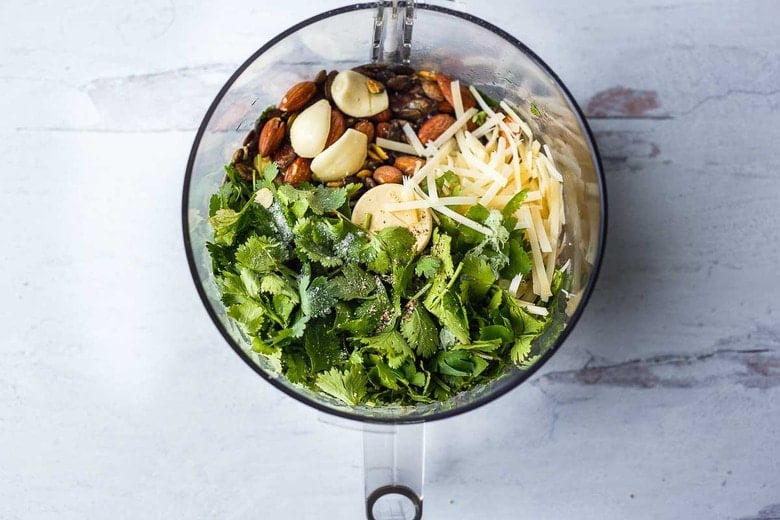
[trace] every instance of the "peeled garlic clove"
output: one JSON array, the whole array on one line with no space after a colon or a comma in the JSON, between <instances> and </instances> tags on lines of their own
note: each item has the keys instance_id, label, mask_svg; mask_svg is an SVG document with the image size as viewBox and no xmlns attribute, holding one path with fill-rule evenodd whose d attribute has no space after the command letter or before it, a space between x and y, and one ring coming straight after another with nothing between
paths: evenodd
<instances>
[{"instance_id":1,"label":"peeled garlic clove","mask_svg":"<svg viewBox=\"0 0 780 520\"><path fill-rule=\"evenodd\" d=\"M353 117L369 117L381 112L389 107L389 98L386 90L376 93L371 93L368 84L371 78L352 70L343 70L336 75L331 85L331 95L334 102L341 111Z\"/></svg>"},{"instance_id":2,"label":"peeled garlic clove","mask_svg":"<svg viewBox=\"0 0 780 520\"><path fill-rule=\"evenodd\" d=\"M369 190L360 197L354 207L351 220L355 225L364 226L367 218L371 219L367 230L375 232L387 227L398 226L406 227L416 239L416 249L419 253L426 247L431 235L433 224L431 210L427 208L396 211L391 211L393 203L413 201L416 197L412 191L400 184L382 184Z\"/></svg>"},{"instance_id":3,"label":"peeled garlic clove","mask_svg":"<svg viewBox=\"0 0 780 520\"><path fill-rule=\"evenodd\" d=\"M324 99L311 105L296 116L290 128L290 140L293 149L298 156L311 159L324 149L330 127L330 118L331 108L329 102Z\"/></svg>"},{"instance_id":4,"label":"peeled garlic clove","mask_svg":"<svg viewBox=\"0 0 780 520\"><path fill-rule=\"evenodd\" d=\"M346 130L344 134L330 146L314 157L310 165L314 177L321 182L327 182L340 180L358 171L365 161L367 153L367 138L365 134L351 128Z\"/></svg>"}]
</instances>

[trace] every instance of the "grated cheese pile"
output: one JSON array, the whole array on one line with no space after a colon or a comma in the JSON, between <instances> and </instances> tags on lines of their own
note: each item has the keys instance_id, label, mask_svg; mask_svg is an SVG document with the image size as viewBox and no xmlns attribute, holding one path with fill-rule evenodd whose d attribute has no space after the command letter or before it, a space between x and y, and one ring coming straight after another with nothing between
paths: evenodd
<instances>
[{"instance_id":1,"label":"grated cheese pile","mask_svg":"<svg viewBox=\"0 0 780 520\"><path fill-rule=\"evenodd\" d=\"M565 221L562 178L557 169L550 148L535 139L530 127L506 101L500 102L500 111L492 110L474 87L469 87L480 108L486 114L485 123L470 132L466 125L478 111L476 107L464 111L458 81L451 83L456 121L433 142L421 143L409 125L404 128L409 144L377 138L377 146L426 158L425 162L404 184L415 193L415 199L392 206L389 211L403 211L420 208L429 208L479 232L490 234L490 229L464 216L469 206L478 203L490 209L501 210L516 193L524 189L527 196L516 214L518 228L523 229L530 244L533 263L530 283L519 275L509 282L508 289L529 312L542 315L548 313L545 308L533 304L537 297L546 302L552 295L550 285L557 258ZM457 175L462 189L460 196L447 197L438 195L435 180L450 171ZM427 194L420 188L424 182L427 189Z\"/></svg>"}]
</instances>

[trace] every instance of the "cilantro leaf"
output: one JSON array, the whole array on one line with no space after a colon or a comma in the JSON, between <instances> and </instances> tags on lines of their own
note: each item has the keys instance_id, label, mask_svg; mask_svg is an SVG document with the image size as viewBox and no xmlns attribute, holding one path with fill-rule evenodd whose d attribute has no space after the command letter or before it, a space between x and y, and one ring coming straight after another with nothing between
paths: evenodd
<instances>
[{"instance_id":1,"label":"cilantro leaf","mask_svg":"<svg viewBox=\"0 0 780 520\"><path fill-rule=\"evenodd\" d=\"M214 239L215 243L225 245L232 245L234 241L235 237L239 230L244 210L238 211L228 208L224 208L214 211L216 212L208 219L214 230Z\"/></svg>"},{"instance_id":2,"label":"cilantro leaf","mask_svg":"<svg viewBox=\"0 0 780 520\"><path fill-rule=\"evenodd\" d=\"M342 275L336 278L333 282L337 290L337 295L339 299L345 300L360 299L368 297L376 288L376 279L367 273L356 264L350 263L343 266Z\"/></svg>"},{"instance_id":3,"label":"cilantro leaf","mask_svg":"<svg viewBox=\"0 0 780 520\"><path fill-rule=\"evenodd\" d=\"M282 362L287 379L294 383L299 383L303 384L309 381L310 372L306 362L306 356L301 352L297 350L292 350L282 352Z\"/></svg>"},{"instance_id":4,"label":"cilantro leaf","mask_svg":"<svg viewBox=\"0 0 780 520\"><path fill-rule=\"evenodd\" d=\"M380 281L376 280L376 291L369 297L363 300L356 308L352 309L343 302L338 302L335 307L337 312L334 328L351 333L355 336L364 336L373 334L377 331L382 330L393 320L393 309L384 286Z\"/></svg>"},{"instance_id":5,"label":"cilantro leaf","mask_svg":"<svg viewBox=\"0 0 780 520\"><path fill-rule=\"evenodd\" d=\"M312 211L317 215L321 215L338 209L347 201L347 192L346 188L330 188L321 185L317 185L313 192L309 203Z\"/></svg>"},{"instance_id":6,"label":"cilantro leaf","mask_svg":"<svg viewBox=\"0 0 780 520\"><path fill-rule=\"evenodd\" d=\"M305 314L314 318L322 316L331 312L338 298L338 288L331 283L327 277L320 276L312 280L301 295L301 306Z\"/></svg>"},{"instance_id":7,"label":"cilantro leaf","mask_svg":"<svg viewBox=\"0 0 780 520\"><path fill-rule=\"evenodd\" d=\"M404 379L403 374L396 369L392 368L377 356L372 356L372 359L374 366L369 372L368 376L370 380L374 381L380 385L392 390L399 390L399 382L403 384L408 384Z\"/></svg>"},{"instance_id":8,"label":"cilantro leaf","mask_svg":"<svg viewBox=\"0 0 780 520\"><path fill-rule=\"evenodd\" d=\"M339 266L345 263L354 262L366 263L376 254L369 242L365 232L345 220L322 217L300 219L293 229L298 254L305 260L318 263L327 268Z\"/></svg>"},{"instance_id":9,"label":"cilantro leaf","mask_svg":"<svg viewBox=\"0 0 780 520\"><path fill-rule=\"evenodd\" d=\"M526 334L518 337L510 351L510 356L513 362L517 365L522 365L530 357L532 346L532 342L536 336L535 334Z\"/></svg>"},{"instance_id":10,"label":"cilantro leaf","mask_svg":"<svg viewBox=\"0 0 780 520\"><path fill-rule=\"evenodd\" d=\"M244 192L239 185L233 183L228 181L221 185L217 193L212 195L209 202L209 216L213 216L218 209L232 209L238 211L242 208L246 201L243 199Z\"/></svg>"},{"instance_id":11,"label":"cilantro leaf","mask_svg":"<svg viewBox=\"0 0 780 520\"><path fill-rule=\"evenodd\" d=\"M400 325L400 329L401 333L410 345L414 347L417 354L424 358L429 358L435 353L439 345L439 335L436 327L430 315L422 305L414 303L411 309L406 312L402 317Z\"/></svg>"},{"instance_id":12,"label":"cilantro leaf","mask_svg":"<svg viewBox=\"0 0 780 520\"><path fill-rule=\"evenodd\" d=\"M515 339L512 331L506 326L494 324L495 325L488 325L480 328L480 333L479 337L481 341L499 340L503 343L511 343Z\"/></svg>"},{"instance_id":13,"label":"cilantro leaf","mask_svg":"<svg viewBox=\"0 0 780 520\"><path fill-rule=\"evenodd\" d=\"M265 321L265 313L262 306L254 302L248 301L232 305L227 310L227 315L236 321L246 333L251 335L256 333L263 325Z\"/></svg>"},{"instance_id":14,"label":"cilantro leaf","mask_svg":"<svg viewBox=\"0 0 780 520\"><path fill-rule=\"evenodd\" d=\"M488 290L496 281L496 276L487 261L480 256L473 254L467 254L462 261L462 270L460 275L461 301L479 300L486 295Z\"/></svg>"},{"instance_id":15,"label":"cilantro leaf","mask_svg":"<svg viewBox=\"0 0 780 520\"><path fill-rule=\"evenodd\" d=\"M436 358L436 367L438 372L444 375L459 377L466 377L472 375L477 367L473 359L473 355L469 352L464 350L452 350L450 351L443 351L438 354Z\"/></svg>"},{"instance_id":16,"label":"cilantro leaf","mask_svg":"<svg viewBox=\"0 0 780 520\"><path fill-rule=\"evenodd\" d=\"M381 242L391 259L401 263L405 263L411 260L415 254L415 247L416 241L413 234L405 227L396 226L381 229L376 234L377 239Z\"/></svg>"},{"instance_id":17,"label":"cilantro leaf","mask_svg":"<svg viewBox=\"0 0 780 520\"><path fill-rule=\"evenodd\" d=\"M397 368L408 358L412 358L414 354L402 335L394 329L390 329L373 336L360 339L368 349L373 349L384 354L390 367Z\"/></svg>"},{"instance_id":18,"label":"cilantro leaf","mask_svg":"<svg viewBox=\"0 0 780 520\"><path fill-rule=\"evenodd\" d=\"M308 323L303 336L305 350L308 356L310 363L312 372L318 372L329 369L339 362L341 355L341 350L339 338L332 331L330 325L325 319L320 318L312 320Z\"/></svg>"},{"instance_id":19,"label":"cilantro leaf","mask_svg":"<svg viewBox=\"0 0 780 520\"><path fill-rule=\"evenodd\" d=\"M432 289L424 301L425 308L438 319L441 324L449 329L460 342L465 343L469 343L469 333L468 322L465 310L459 297L450 290L445 287L442 292L434 292Z\"/></svg>"},{"instance_id":20,"label":"cilantro leaf","mask_svg":"<svg viewBox=\"0 0 780 520\"><path fill-rule=\"evenodd\" d=\"M434 229L433 238L430 255L438 259L441 263L441 268L443 268L443 274L447 276L452 276L454 272L454 266L451 251L451 246L452 238L447 233L440 233L438 229Z\"/></svg>"},{"instance_id":21,"label":"cilantro leaf","mask_svg":"<svg viewBox=\"0 0 780 520\"><path fill-rule=\"evenodd\" d=\"M515 240L509 240L505 247L506 255L508 259L508 263L501 272L503 278L510 280L519 274L525 276L531 272L532 266L532 259L530 255L519 241Z\"/></svg>"},{"instance_id":22,"label":"cilantro leaf","mask_svg":"<svg viewBox=\"0 0 780 520\"><path fill-rule=\"evenodd\" d=\"M362 368L356 365L351 365L348 369L342 372L335 367L326 372L318 374L316 381L316 386L326 393L344 402L349 405L357 405L362 401L366 394L367 377Z\"/></svg>"},{"instance_id":23,"label":"cilantro leaf","mask_svg":"<svg viewBox=\"0 0 780 520\"><path fill-rule=\"evenodd\" d=\"M508 201L504 207L501 212L504 218L508 218L513 216L517 211L525 200L527 194L526 190L522 190L517 193Z\"/></svg>"},{"instance_id":24,"label":"cilantro leaf","mask_svg":"<svg viewBox=\"0 0 780 520\"><path fill-rule=\"evenodd\" d=\"M433 278L444 263L439 258L432 256L423 256L417 261L414 272L419 277L423 276L426 278Z\"/></svg>"},{"instance_id":25,"label":"cilantro leaf","mask_svg":"<svg viewBox=\"0 0 780 520\"><path fill-rule=\"evenodd\" d=\"M235 253L235 258L238 263L257 272L262 273L269 272L279 267L280 263L286 259L287 253L275 239L264 236L252 235L243 243L238 246Z\"/></svg>"}]
</instances>

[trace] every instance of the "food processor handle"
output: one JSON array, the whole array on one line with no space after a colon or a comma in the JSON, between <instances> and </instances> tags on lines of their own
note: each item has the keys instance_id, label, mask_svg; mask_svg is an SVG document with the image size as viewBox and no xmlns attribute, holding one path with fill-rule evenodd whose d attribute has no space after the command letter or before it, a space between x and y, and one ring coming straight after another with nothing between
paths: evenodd
<instances>
[{"instance_id":1,"label":"food processor handle","mask_svg":"<svg viewBox=\"0 0 780 520\"><path fill-rule=\"evenodd\" d=\"M371 520L418 520L422 519L425 447L425 427L423 422L418 424L382 426L365 426L363 435L366 508L366 519Z\"/></svg>"},{"instance_id":2,"label":"food processor handle","mask_svg":"<svg viewBox=\"0 0 780 520\"><path fill-rule=\"evenodd\" d=\"M371 62L394 62L408 64L410 60L412 43L412 32L414 21L415 0L402 1L392 0L392 3L384 1L377 2L377 7L373 29L371 51Z\"/></svg>"}]
</instances>

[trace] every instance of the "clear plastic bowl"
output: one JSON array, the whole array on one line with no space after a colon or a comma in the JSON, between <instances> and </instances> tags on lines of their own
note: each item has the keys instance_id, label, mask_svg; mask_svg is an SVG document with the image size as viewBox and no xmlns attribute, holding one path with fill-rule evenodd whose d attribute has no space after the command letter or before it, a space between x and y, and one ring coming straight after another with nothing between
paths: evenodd
<instances>
[{"instance_id":1,"label":"clear plastic bowl","mask_svg":"<svg viewBox=\"0 0 780 520\"><path fill-rule=\"evenodd\" d=\"M507 99L520 107L538 139L549 146L564 180L566 220L561 262L571 261L572 287L566 311L566 324L561 334L546 338L545 353L534 365L524 371L513 367L488 384L463 393L443 402L415 406L349 407L327 396L291 383L276 372L263 357L252 352L249 344L226 314L213 281L206 244L212 237L207 219L209 198L223 182L225 165L266 105L277 103L290 85L312 77L321 69L345 69L370 62L377 3L352 5L320 14L286 30L254 53L230 78L207 111L194 142L187 167L183 195L183 228L187 257L196 288L211 318L230 346L258 375L294 398L327 413L364 422L400 424L434 420L469 411L496 398L525 381L559 348L580 316L593 287L603 251L606 225L605 187L598 152L585 118L563 83L545 63L515 37L475 17L457 11L426 4L416 4L410 62L413 68L439 70L476 86L497 99ZM390 27L384 38L385 59L402 59L389 45L390 41L402 44L402 31ZM390 3L385 1L385 24L391 24ZM539 110L538 117L529 113L532 102Z\"/></svg>"}]
</instances>

